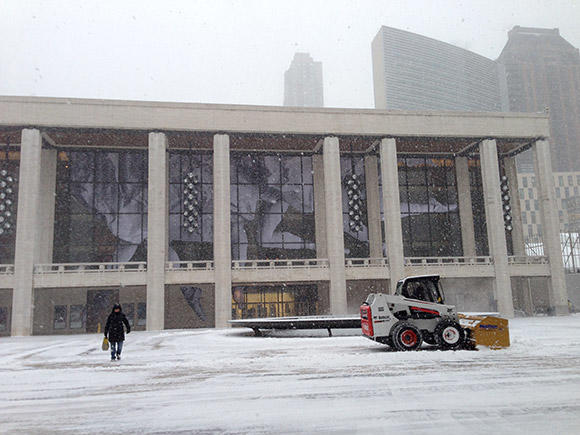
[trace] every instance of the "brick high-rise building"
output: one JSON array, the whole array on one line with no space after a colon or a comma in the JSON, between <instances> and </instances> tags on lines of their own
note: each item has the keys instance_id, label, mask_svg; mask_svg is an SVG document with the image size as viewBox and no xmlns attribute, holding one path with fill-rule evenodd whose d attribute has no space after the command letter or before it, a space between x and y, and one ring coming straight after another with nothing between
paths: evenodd
<instances>
[{"instance_id":1,"label":"brick high-rise building","mask_svg":"<svg viewBox=\"0 0 580 435\"><path fill-rule=\"evenodd\" d=\"M295 53L294 58L289 68L285 73L285 83L284 106L324 107L323 94L322 63L314 61L308 53Z\"/></svg>"},{"instance_id":2,"label":"brick high-rise building","mask_svg":"<svg viewBox=\"0 0 580 435\"><path fill-rule=\"evenodd\" d=\"M506 72L510 111L525 112L538 112L549 111L551 131L552 162L554 171L567 172L580 170L580 52L561 36L558 29L544 29L515 26L509 33L509 39L497 61L500 65L504 66Z\"/></svg>"}]
</instances>

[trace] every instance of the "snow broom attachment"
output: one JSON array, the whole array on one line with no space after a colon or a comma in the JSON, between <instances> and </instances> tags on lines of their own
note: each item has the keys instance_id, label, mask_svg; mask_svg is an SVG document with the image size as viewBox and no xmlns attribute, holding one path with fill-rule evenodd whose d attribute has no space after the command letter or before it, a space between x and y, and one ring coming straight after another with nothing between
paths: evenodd
<instances>
[{"instance_id":1,"label":"snow broom attachment","mask_svg":"<svg viewBox=\"0 0 580 435\"><path fill-rule=\"evenodd\" d=\"M494 316L478 315L469 315L458 313L460 324L466 332L466 347L474 349L480 345L488 347L491 349L498 349L505 348L510 346L508 320Z\"/></svg>"}]
</instances>

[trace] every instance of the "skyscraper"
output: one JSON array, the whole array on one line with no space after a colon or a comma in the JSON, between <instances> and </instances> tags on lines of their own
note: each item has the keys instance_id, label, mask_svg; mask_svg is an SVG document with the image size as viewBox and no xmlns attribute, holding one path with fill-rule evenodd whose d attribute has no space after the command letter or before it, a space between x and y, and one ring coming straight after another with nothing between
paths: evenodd
<instances>
[{"instance_id":1,"label":"skyscraper","mask_svg":"<svg viewBox=\"0 0 580 435\"><path fill-rule=\"evenodd\" d=\"M284 106L324 107L323 95L322 63L314 61L308 53L295 53L294 58L289 68L285 73L285 83Z\"/></svg>"},{"instance_id":2,"label":"skyscraper","mask_svg":"<svg viewBox=\"0 0 580 435\"><path fill-rule=\"evenodd\" d=\"M557 180L556 189L562 229L568 231L570 221L565 205L568 198L579 196L580 176L580 57L579 50L566 41L556 29L527 28L516 26L510 31L507 43L496 61L443 42L401 30L382 26L372 43L375 107L381 109L420 110L506 111L518 112L550 112L550 139L552 163ZM539 213L537 196L527 174L533 171L532 155L521 154L518 158L518 170L525 189L521 193L523 219L531 233L540 233Z\"/></svg>"},{"instance_id":3,"label":"skyscraper","mask_svg":"<svg viewBox=\"0 0 580 435\"><path fill-rule=\"evenodd\" d=\"M505 68L509 99L509 110L523 112L538 112L549 111L551 131L552 163L554 170L562 172L580 170L580 56L578 48L574 47L561 36L558 29L529 28L516 26L509 32L509 39L497 61Z\"/></svg>"},{"instance_id":4,"label":"skyscraper","mask_svg":"<svg viewBox=\"0 0 580 435\"><path fill-rule=\"evenodd\" d=\"M374 79L375 107L381 109L418 110L498 111L507 109L507 101L502 98L505 83L504 76L494 61L464 49L424 36L394 28L382 26L372 43L373 73Z\"/></svg>"}]
</instances>

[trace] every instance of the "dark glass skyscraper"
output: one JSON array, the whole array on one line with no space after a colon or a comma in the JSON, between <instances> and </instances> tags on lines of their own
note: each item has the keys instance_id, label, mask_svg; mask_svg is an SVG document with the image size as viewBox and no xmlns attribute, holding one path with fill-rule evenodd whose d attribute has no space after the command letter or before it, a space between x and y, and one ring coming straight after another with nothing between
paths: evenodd
<instances>
[{"instance_id":1,"label":"dark glass skyscraper","mask_svg":"<svg viewBox=\"0 0 580 435\"><path fill-rule=\"evenodd\" d=\"M509 110L521 112L538 112L549 111L550 117L552 154L552 163L555 171L578 171L580 167L580 58L579 49L574 47L561 36L558 29L541 29L516 26L509 33L509 39L497 61L505 68L509 98Z\"/></svg>"}]
</instances>

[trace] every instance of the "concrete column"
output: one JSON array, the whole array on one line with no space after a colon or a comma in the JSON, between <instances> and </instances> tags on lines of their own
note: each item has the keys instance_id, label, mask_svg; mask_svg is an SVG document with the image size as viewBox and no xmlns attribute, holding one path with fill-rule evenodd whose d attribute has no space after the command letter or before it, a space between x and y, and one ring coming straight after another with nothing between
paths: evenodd
<instances>
[{"instance_id":1,"label":"concrete column","mask_svg":"<svg viewBox=\"0 0 580 435\"><path fill-rule=\"evenodd\" d=\"M380 201L378 169L378 158L374 155L367 155L365 158L365 174L366 194L368 225L368 231L370 254L370 258L382 258L382 235L381 228Z\"/></svg>"},{"instance_id":2,"label":"concrete column","mask_svg":"<svg viewBox=\"0 0 580 435\"><path fill-rule=\"evenodd\" d=\"M481 168L489 248L490 254L494 260L495 273L494 288L494 294L497 301L497 308L502 316L510 318L514 317L513 299L509 272L507 250L500 187L500 179L496 140L483 140L479 146L480 150Z\"/></svg>"},{"instance_id":3,"label":"concrete column","mask_svg":"<svg viewBox=\"0 0 580 435\"><path fill-rule=\"evenodd\" d=\"M315 227L316 249L317 258L327 258L326 224L325 196L324 179L324 170L323 155L317 154L312 157L314 192L314 209Z\"/></svg>"},{"instance_id":4,"label":"concrete column","mask_svg":"<svg viewBox=\"0 0 580 435\"><path fill-rule=\"evenodd\" d=\"M39 129L23 129L22 133L20 153L20 160L16 232L14 284L13 293L11 334L15 336L26 336L32 334L33 326L33 269L35 260L39 257L38 250L38 242L40 238L40 226L41 187L42 139Z\"/></svg>"},{"instance_id":5,"label":"concrete column","mask_svg":"<svg viewBox=\"0 0 580 435\"><path fill-rule=\"evenodd\" d=\"M213 230L214 250L215 287L215 327L220 328L226 328L231 317L232 306L231 245L230 210L230 144L228 135L216 134L214 138L213 159L213 190L214 194L213 203L213 216L214 226Z\"/></svg>"},{"instance_id":6,"label":"concrete column","mask_svg":"<svg viewBox=\"0 0 580 435\"><path fill-rule=\"evenodd\" d=\"M382 193L387 256L390 270L390 292L394 294L396 287L397 281L404 277L404 255L402 234L398 172L396 142L394 138L381 139L380 150L381 173L382 183Z\"/></svg>"},{"instance_id":7,"label":"concrete column","mask_svg":"<svg viewBox=\"0 0 580 435\"><path fill-rule=\"evenodd\" d=\"M525 249L523 227L519 191L519 186L518 182L516 161L515 157L504 157L503 162L504 172L508 179L512 222L512 228L511 235L513 255L518 256L525 256ZM522 277L516 277L512 279L512 291L516 294L521 295L522 304L522 308L526 314L533 315L532 307L532 303L529 292Z\"/></svg>"},{"instance_id":8,"label":"concrete column","mask_svg":"<svg viewBox=\"0 0 580 435\"><path fill-rule=\"evenodd\" d=\"M516 160L515 157L507 157L503 159L503 165L505 173L508 179L510 200L512 221L512 230L511 234L513 247L513 254L517 256L524 256L525 252L524 237L522 219L517 172Z\"/></svg>"},{"instance_id":9,"label":"concrete column","mask_svg":"<svg viewBox=\"0 0 580 435\"><path fill-rule=\"evenodd\" d=\"M455 164L457 184L458 203L461 229L463 251L463 255L467 257L476 256L476 250L474 229L473 212L471 195L469 169L467 157L456 157Z\"/></svg>"},{"instance_id":10,"label":"concrete column","mask_svg":"<svg viewBox=\"0 0 580 435\"><path fill-rule=\"evenodd\" d=\"M146 325L147 330L164 330L165 276L166 262L168 258L168 173L167 138L164 133L149 133L148 162L148 225L147 248L147 302Z\"/></svg>"},{"instance_id":11,"label":"concrete column","mask_svg":"<svg viewBox=\"0 0 580 435\"><path fill-rule=\"evenodd\" d=\"M325 137L323 147L323 153L326 223L327 251L330 269L330 288L329 293L331 314L345 314L347 310L346 281L345 272L344 239L342 207L342 192L340 162L339 141L337 137Z\"/></svg>"},{"instance_id":12,"label":"concrete column","mask_svg":"<svg viewBox=\"0 0 580 435\"><path fill-rule=\"evenodd\" d=\"M40 192L38 212L38 221L39 229L36 243L37 249L35 253L35 264L47 264L52 263L53 259L54 228L55 212L56 173L57 163L57 151L54 149L42 149L41 154Z\"/></svg>"},{"instance_id":13,"label":"concrete column","mask_svg":"<svg viewBox=\"0 0 580 435\"><path fill-rule=\"evenodd\" d=\"M538 182L538 196L542 221L544 252L549 258L550 266L550 282L549 295L550 305L556 315L568 315L568 297L564 272L559 231L559 221L555 199L555 195L549 143L547 140L537 140L533 146L533 152L536 178Z\"/></svg>"}]
</instances>

